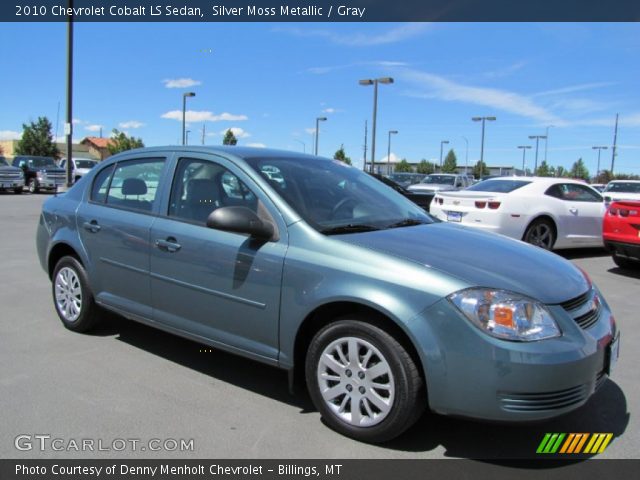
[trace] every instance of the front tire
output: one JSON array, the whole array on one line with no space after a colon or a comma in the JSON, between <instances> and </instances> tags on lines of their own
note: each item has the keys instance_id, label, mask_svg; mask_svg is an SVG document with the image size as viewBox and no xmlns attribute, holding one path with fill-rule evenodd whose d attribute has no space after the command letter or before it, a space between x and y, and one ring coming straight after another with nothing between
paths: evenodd
<instances>
[{"instance_id":1,"label":"front tire","mask_svg":"<svg viewBox=\"0 0 640 480\"><path fill-rule=\"evenodd\" d=\"M524 235L523 240L526 242L544 249L551 251L556 241L556 235L555 228L552 222L543 218L539 218L532 222L527 229Z\"/></svg>"},{"instance_id":2,"label":"front tire","mask_svg":"<svg viewBox=\"0 0 640 480\"><path fill-rule=\"evenodd\" d=\"M384 330L361 320L343 319L330 324L319 331L312 340L306 358L306 379L312 401L330 427L340 433L357 440L373 443L385 442L398 436L416 422L426 406L426 399L423 393L423 380L415 363L403 346L392 336Z\"/></svg>"},{"instance_id":3,"label":"front tire","mask_svg":"<svg viewBox=\"0 0 640 480\"><path fill-rule=\"evenodd\" d=\"M96 304L87 279L87 275L82 265L75 257L65 256L60 259L56 265L53 275L52 287L53 299L57 314L66 328L76 332L85 332L90 330L99 322L101 314L100 307Z\"/></svg>"},{"instance_id":4,"label":"front tire","mask_svg":"<svg viewBox=\"0 0 640 480\"><path fill-rule=\"evenodd\" d=\"M614 262L619 268L629 270L635 270L640 269L640 262L614 254L613 253L612 258Z\"/></svg>"}]
</instances>

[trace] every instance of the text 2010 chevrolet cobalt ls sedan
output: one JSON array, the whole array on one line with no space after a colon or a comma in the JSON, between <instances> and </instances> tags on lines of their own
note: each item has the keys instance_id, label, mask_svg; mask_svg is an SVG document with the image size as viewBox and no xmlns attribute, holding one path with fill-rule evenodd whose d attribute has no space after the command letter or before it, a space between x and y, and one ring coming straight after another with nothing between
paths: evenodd
<instances>
[{"instance_id":1,"label":"text 2010 chevrolet cobalt ls sedan","mask_svg":"<svg viewBox=\"0 0 640 480\"><path fill-rule=\"evenodd\" d=\"M617 358L619 335L608 305L586 274L556 255L515 240L434 220L417 206L372 177L337 161L267 149L171 147L135 150L115 156L97 166L65 194L45 201L36 237L40 262L51 278L54 304L65 327L80 332L93 327L103 309L212 346L289 370L291 381L305 382L315 404L332 429L370 443L389 440L407 429L427 407L436 412L494 420L517 421L550 418L583 405L609 373Z\"/></svg>"}]
</instances>

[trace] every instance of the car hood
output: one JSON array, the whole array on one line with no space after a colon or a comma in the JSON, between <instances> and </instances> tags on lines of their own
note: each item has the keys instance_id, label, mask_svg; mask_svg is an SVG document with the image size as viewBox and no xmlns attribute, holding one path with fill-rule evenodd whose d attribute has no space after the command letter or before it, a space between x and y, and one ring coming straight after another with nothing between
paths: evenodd
<instances>
[{"instance_id":1,"label":"car hood","mask_svg":"<svg viewBox=\"0 0 640 480\"><path fill-rule=\"evenodd\" d=\"M559 256L536 247L503 236L445 223L432 224L337 236L338 240L415 262L458 278L474 286L487 287L512 291L523 294L547 304L558 304L579 296L588 290L589 284L582 272L568 261Z\"/></svg>"},{"instance_id":2,"label":"car hood","mask_svg":"<svg viewBox=\"0 0 640 480\"><path fill-rule=\"evenodd\" d=\"M2 165L0 165L0 171L7 172L16 172L21 171L21 169L17 167Z\"/></svg>"}]
</instances>

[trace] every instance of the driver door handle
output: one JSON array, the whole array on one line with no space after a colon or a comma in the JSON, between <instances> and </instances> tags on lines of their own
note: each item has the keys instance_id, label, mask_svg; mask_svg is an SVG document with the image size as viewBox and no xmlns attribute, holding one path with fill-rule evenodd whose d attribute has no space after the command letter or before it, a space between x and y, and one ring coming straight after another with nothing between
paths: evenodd
<instances>
[{"instance_id":1,"label":"driver door handle","mask_svg":"<svg viewBox=\"0 0 640 480\"><path fill-rule=\"evenodd\" d=\"M166 251L170 253L174 253L181 249L181 245L177 243L176 239L173 237L169 237L165 240L161 239L157 239L155 242L155 246L161 250Z\"/></svg>"}]
</instances>

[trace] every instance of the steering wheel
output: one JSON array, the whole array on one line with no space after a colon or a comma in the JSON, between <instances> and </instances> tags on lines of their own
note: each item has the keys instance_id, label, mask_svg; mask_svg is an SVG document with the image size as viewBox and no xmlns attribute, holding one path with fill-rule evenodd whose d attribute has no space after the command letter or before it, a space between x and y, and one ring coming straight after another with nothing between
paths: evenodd
<instances>
[{"instance_id":1,"label":"steering wheel","mask_svg":"<svg viewBox=\"0 0 640 480\"><path fill-rule=\"evenodd\" d=\"M331 215L333 219L338 218L348 218L346 217L338 217L338 212L350 203L354 203L355 205L356 201L351 197L346 197L342 199L336 204L332 210L332 214Z\"/></svg>"}]
</instances>

